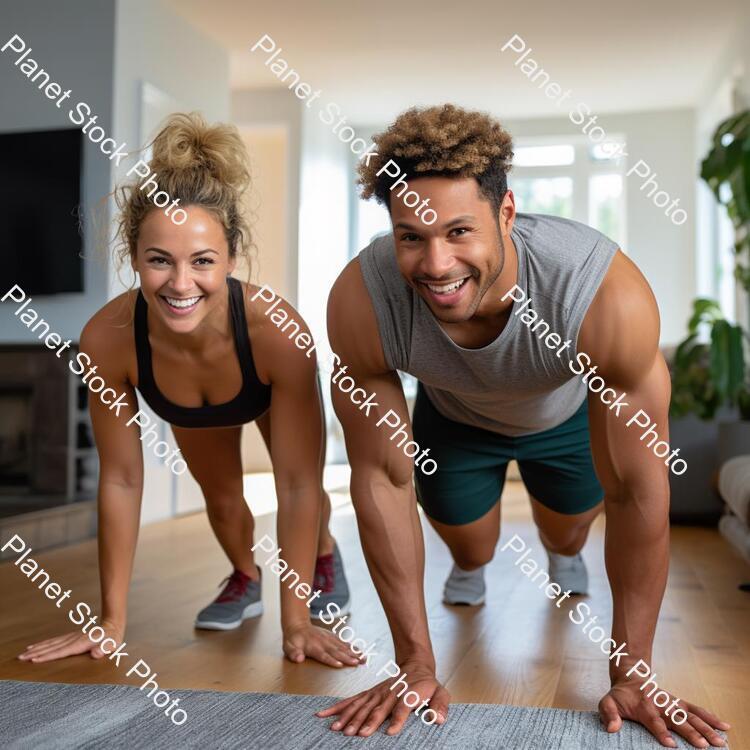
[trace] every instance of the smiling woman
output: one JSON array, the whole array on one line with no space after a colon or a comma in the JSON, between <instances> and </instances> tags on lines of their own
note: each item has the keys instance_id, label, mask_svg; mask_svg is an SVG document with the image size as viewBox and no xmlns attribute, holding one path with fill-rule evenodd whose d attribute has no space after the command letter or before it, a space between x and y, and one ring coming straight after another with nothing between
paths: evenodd
<instances>
[{"instance_id":1,"label":"smiling woman","mask_svg":"<svg viewBox=\"0 0 750 750\"><path fill-rule=\"evenodd\" d=\"M138 406L135 388L155 413L170 425L188 468L202 489L211 526L233 569L219 596L196 615L195 628L230 631L263 611L260 574L252 555L254 520L244 499L240 443L242 425L256 421L271 456L278 495L278 539L305 585L323 579L320 598L309 608L290 591L281 592L283 651L293 663L310 657L335 668L359 663L357 655L334 635L310 624L333 602L343 611L348 608L349 593L338 549L328 530L330 501L322 486L325 438L315 359L288 345L287 337L265 315L250 286L232 277L238 257L247 256L251 244L250 231L240 211L242 195L249 183L246 151L235 127L220 124L209 127L197 113L172 115L154 140L150 170L160 186L183 205L187 220L177 225L133 182L115 192L119 210L117 258L132 265L141 285L119 296L95 314L81 333L81 346L99 365L102 378L130 398L119 420L93 398L89 404L101 466L98 491L100 572L102 583L102 627L118 642L124 636L129 582L138 529L143 477L142 444L152 426ZM20 658L29 661L44 661L90 651L95 658L103 657L100 647L75 633L32 645ZM309 337L307 326L295 311L298 327Z\"/></svg>"}]
</instances>

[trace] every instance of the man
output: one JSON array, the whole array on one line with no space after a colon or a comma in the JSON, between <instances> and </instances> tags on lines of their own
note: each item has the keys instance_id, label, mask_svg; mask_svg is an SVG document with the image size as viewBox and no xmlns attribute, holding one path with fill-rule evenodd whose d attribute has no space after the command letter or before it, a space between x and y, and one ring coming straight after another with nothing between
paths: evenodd
<instances>
[{"instance_id":1,"label":"man","mask_svg":"<svg viewBox=\"0 0 750 750\"><path fill-rule=\"evenodd\" d=\"M499 500L508 460L516 458L531 499L534 519L550 559L549 577L573 593L587 591L586 571L579 553L595 516L604 508L607 516L606 563L613 596L612 643L626 645L609 663L611 687L598 706L606 731L618 732L624 718L640 722L665 746L675 746L670 729L699 747L725 744L713 729L729 726L704 709L679 700L687 718L676 723L639 688L644 680L625 673L640 660L652 665L652 642L668 569L668 464L641 440L642 430L626 422L641 409L658 427L660 441L666 441L671 380L659 349L659 314L651 290L636 266L609 239L583 224L552 217L516 214L513 195L505 183L512 156L511 138L496 121L482 114L447 105L405 112L375 142L378 149L359 165L363 198L374 196L390 210L394 235L374 240L338 277L329 299L329 334L332 345L358 386L376 395L377 414L367 418L339 388L332 386L334 406L343 425L352 472L351 490L365 554L393 634L396 660L409 686L445 721L450 696L437 680L423 597L424 550L416 499L456 562L443 592L446 603L480 604L484 598L483 566L491 560L500 534ZM411 709L391 689L391 678L318 714L337 717L331 728L368 737L390 716L389 734L399 732ZM397 369L414 374L420 382L411 431L398 437L380 418L390 410L409 421ZM414 468L413 453L397 447L408 438L429 454L439 468ZM603 378L596 394L583 380Z\"/></svg>"}]
</instances>

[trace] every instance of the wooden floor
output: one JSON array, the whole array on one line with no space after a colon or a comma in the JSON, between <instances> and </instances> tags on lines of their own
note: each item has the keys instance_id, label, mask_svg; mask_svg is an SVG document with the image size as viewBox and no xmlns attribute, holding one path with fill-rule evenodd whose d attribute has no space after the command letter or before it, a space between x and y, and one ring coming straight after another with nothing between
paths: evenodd
<instances>
[{"instance_id":1,"label":"wooden floor","mask_svg":"<svg viewBox=\"0 0 750 750\"><path fill-rule=\"evenodd\" d=\"M282 659L278 618L278 582L272 574L264 578L265 615L230 633L195 631L192 626L196 611L213 598L219 581L228 573L226 561L211 533L204 513L151 525L142 530L134 573L127 638L130 659L143 658L157 674L162 687L346 695L378 682L375 673L392 655L387 623L364 563L352 508L346 504L334 513L332 527L341 548L354 598L350 624L360 638L378 643L374 665L336 671L311 662L296 666ZM441 678L457 702L492 702L593 710L608 687L607 663L598 649L568 618L566 609L557 609L512 563L511 552L498 552L488 571L488 604L476 610L447 608L440 601L441 586L451 564L446 549L428 526L426 589L431 630ZM671 572L657 635L654 661L659 683L680 697L710 708L734 726L729 736L732 749L750 748L750 594L738 591L737 584L750 578L750 570L714 530L675 527L673 531ZM42 665L25 664L14 658L28 643L73 629L65 605L84 601L96 608L98 596L95 541L37 555L31 554L65 588L74 592L59 610L11 562L0 565L0 678L59 682L140 684L109 662L80 657ZM509 481L503 500L503 542L516 532L533 547L532 558L544 560L521 484ZM600 517L584 551L591 577L590 611L609 624L611 607L603 560L603 521ZM275 537L273 516L259 517L257 534L269 533Z\"/></svg>"}]
</instances>

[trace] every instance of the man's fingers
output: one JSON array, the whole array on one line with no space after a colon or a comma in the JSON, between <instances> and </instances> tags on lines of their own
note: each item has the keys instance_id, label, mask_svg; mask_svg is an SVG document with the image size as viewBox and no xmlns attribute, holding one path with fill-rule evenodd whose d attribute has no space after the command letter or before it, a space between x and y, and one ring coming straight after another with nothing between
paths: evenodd
<instances>
[{"instance_id":1,"label":"man's fingers","mask_svg":"<svg viewBox=\"0 0 750 750\"><path fill-rule=\"evenodd\" d=\"M712 729L710 725L695 714L690 714L687 722L680 725L673 725L673 730L698 747L706 747L709 743L716 747L721 747L725 746L725 742L721 736ZM700 742L696 742L693 732L696 734ZM687 730L689 726L693 731Z\"/></svg>"},{"instance_id":2,"label":"man's fingers","mask_svg":"<svg viewBox=\"0 0 750 750\"><path fill-rule=\"evenodd\" d=\"M392 713L392 719L386 731L386 734L391 735L398 734L402 728L412 710L401 701L399 701Z\"/></svg>"},{"instance_id":3,"label":"man's fingers","mask_svg":"<svg viewBox=\"0 0 750 750\"><path fill-rule=\"evenodd\" d=\"M329 708L318 711L314 714L322 718L326 718L332 715L338 714L350 704L362 696L363 692L356 695L342 700L329 707Z\"/></svg>"},{"instance_id":4,"label":"man's fingers","mask_svg":"<svg viewBox=\"0 0 750 750\"><path fill-rule=\"evenodd\" d=\"M678 747L675 741L671 736L665 723L661 716L655 713L653 714L649 713L642 721L645 728L663 745L667 747Z\"/></svg>"},{"instance_id":5,"label":"man's fingers","mask_svg":"<svg viewBox=\"0 0 750 750\"><path fill-rule=\"evenodd\" d=\"M352 736L358 733L363 725L379 702L379 698L376 694L371 696L362 703L344 727L343 733L348 736Z\"/></svg>"},{"instance_id":6,"label":"man's fingers","mask_svg":"<svg viewBox=\"0 0 750 750\"><path fill-rule=\"evenodd\" d=\"M612 733L619 731L622 725L622 721L617 704L609 693L600 702L599 706L600 720L605 727L607 732Z\"/></svg>"},{"instance_id":7,"label":"man's fingers","mask_svg":"<svg viewBox=\"0 0 750 750\"><path fill-rule=\"evenodd\" d=\"M435 691L430 699L429 707L438 714L437 724L443 724L447 719L450 701L450 694L444 687L440 686Z\"/></svg>"},{"instance_id":8,"label":"man's fingers","mask_svg":"<svg viewBox=\"0 0 750 750\"><path fill-rule=\"evenodd\" d=\"M385 720L390 712L391 708L390 702L386 703L382 702L371 710L370 714L361 728L359 734L364 737L368 737L378 730Z\"/></svg>"},{"instance_id":9,"label":"man's fingers","mask_svg":"<svg viewBox=\"0 0 750 750\"><path fill-rule=\"evenodd\" d=\"M696 705L690 704L686 704L690 713L694 714L712 727L727 731L731 727L728 723L721 720L714 714L706 709Z\"/></svg>"},{"instance_id":10,"label":"man's fingers","mask_svg":"<svg viewBox=\"0 0 750 750\"><path fill-rule=\"evenodd\" d=\"M330 728L336 731L343 731L348 725L361 706L369 700L370 695L366 694L360 696L343 710L332 724Z\"/></svg>"}]
</instances>

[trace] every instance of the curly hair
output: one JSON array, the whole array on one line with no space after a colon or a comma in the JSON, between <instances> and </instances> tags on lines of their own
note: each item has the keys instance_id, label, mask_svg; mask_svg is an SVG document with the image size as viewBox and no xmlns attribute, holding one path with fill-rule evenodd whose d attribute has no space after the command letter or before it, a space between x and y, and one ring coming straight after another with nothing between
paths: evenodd
<instances>
[{"instance_id":1,"label":"curly hair","mask_svg":"<svg viewBox=\"0 0 750 750\"><path fill-rule=\"evenodd\" d=\"M380 175L376 174L390 159L398 165L405 179L432 176L459 177L473 177L477 180L481 194L488 199L496 215L507 189L506 175L510 168L513 155L511 137L498 121L484 113L466 110L451 104L426 108L411 108L401 114L387 130L372 137L377 149L368 165L364 159L358 166L358 183L361 187L361 197L368 199L374 196L377 201L389 208L390 188L393 178L384 172Z\"/></svg>"},{"instance_id":2,"label":"curly hair","mask_svg":"<svg viewBox=\"0 0 750 750\"><path fill-rule=\"evenodd\" d=\"M253 245L249 226L241 212L241 197L250 183L247 152L236 127L222 123L209 126L199 113L172 114L152 142L153 154L149 166L159 188L167 193L172 200L180 198L180 209L195 204L211 212L223 225L231 259L241 256L248 260ZM115 254L118 266L135 258L137 242L141 224L148 213L157 209L146 190L140 190L137 181L117 188L114 195L119 212L117 225Z\"/></svg>"}]
</instances>

